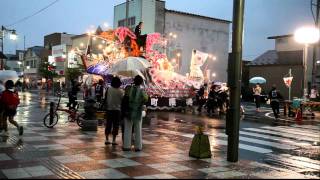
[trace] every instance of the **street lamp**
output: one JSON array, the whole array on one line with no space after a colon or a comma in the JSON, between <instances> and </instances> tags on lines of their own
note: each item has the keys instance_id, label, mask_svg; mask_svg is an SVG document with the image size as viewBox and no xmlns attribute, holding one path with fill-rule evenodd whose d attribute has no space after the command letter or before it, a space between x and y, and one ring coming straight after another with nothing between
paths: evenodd
<instances>
[{"instance_id":1,"label":"street lamp","mask_svg":"<svg viewBox=\"0 0 320 180\"><path fill-rule=\"evenodd\" d=\"M319 31L320 30L314 27L303 27L296 30L294 36L295 41L299 43L304 44L303 65L304 72L303 85L303 90L304 88L303 96L305 100L307 96L308 95L307 84L307 64L308 52L308 48L309 44L312 44L318 42L320 37Z\"/></svg>"},{"instance_id":2,"label":"street lamp","mask_svg":"<svg viewBox=\"0 0 320 180\"><path fill-rule=\"evenodd\" d=\"M12 40L16 40L17 38L17 36L14 30L13 33L9 35L9 38Z\"/></svg>"},{"instance_id":3,"label":"street lamp","mask_svg":"<svg viewBox=\"0 0 320 180\"><path fill-rule=\"evenodd\" d=\"M22 63L23 62L18 61L17 63L19 66L19 72L20 70L21 67L20 67Z\"/></svg>"},{"instance_id":4,"label":"street lamp","mask_svg":"<svg viewBox=\"0 0 320 180\"><path fill-rule=\"evenodd\" d=\"M9 33L9 37L11 40L15 40L17 39L17 35L15 30L13 29L9 29L3 26L1 26L1 51L4 55L4 42L5 34L8 33ZM4 64L3 59L1 59L1 70L3 70Z\"/></svg>"}]
</instances>

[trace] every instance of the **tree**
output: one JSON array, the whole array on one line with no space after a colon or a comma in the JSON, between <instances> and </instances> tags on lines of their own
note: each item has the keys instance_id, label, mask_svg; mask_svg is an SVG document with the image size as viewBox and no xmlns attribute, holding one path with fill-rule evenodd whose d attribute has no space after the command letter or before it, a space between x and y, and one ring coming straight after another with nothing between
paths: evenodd
<instances>
[{"instance_id":1,"label":"tree","mask_svg":"<svg viewBox=\"0 0 320 180\"><path fill-rule=\"evenodd\" d=\"M81 66L80 66L76 68L69 68L66 70L66 74L64 75L66 75L66 79L71 80L77 79L80 75L81 76L84 71L84 68Z\"/></svg>"},{"instance_id":2,"label":"tree","mask_svg":"<svg viewBox=\"0 0 320 180\"><path fill-rule=\"evenodd\" d=\"M48 61L44 60L45 61L41 61L40 65L39 63L38 71L39 75L47 79L53 79L53 78L58 76L58 75L54 70L55 68L52 63L51 65Z\"/></svg>"}]
</instances>

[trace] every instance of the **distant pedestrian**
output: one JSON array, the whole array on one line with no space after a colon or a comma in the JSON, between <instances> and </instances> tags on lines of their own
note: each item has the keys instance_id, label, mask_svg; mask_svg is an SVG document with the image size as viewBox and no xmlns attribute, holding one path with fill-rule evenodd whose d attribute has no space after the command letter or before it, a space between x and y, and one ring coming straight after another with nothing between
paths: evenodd
<instances>
[{"instance_id":1,"label":"distant pedestrian","mask_svg":"<svg viewBox=\"0 0 320 180\"><path fill-rule=\"evenodd\" d=\"M62 87L62 91L65 91L66 85L64 81L63 81L61 85Z\"/></svg>"},{"instance_id":2,"label":"distant pedestrian","mask_svg":"<svg viewBox=\"0 0 320 180\"><path fill-rule=\"evenodd\" d=\"M310 96L310 100L313 101L317 101L315 100L319 97L319 93L316 87L317 86L313 86L312 90L311 88Z\"/></svg>"},{"instance_id":3,"label":"distant pedestrian","mask_svg":"<svg viewBox=\"0 0 320 180\"><path fill-rule=\"evenodd\" d=\"M95 88L96 101L99 103L101 103L101 102L103 95L104 90L104 86L103 84L104 82L101 78Z\"/></svg>"},{"instance_id":4,"label":"distant pedestrian","mask_svg":"<svg viewBox=\"0 0 320 180\"><path fill-rule=\"evenodd\" d=\"M122 83L119 77L112 77L111 87L107 88L105 95L104 105L106 110L107 110L106 117L106 122L105 133L106 139L105 144L108 145L108 144L117 145L116 140L116 138L118 134L119 128L120 123L121 125L121 107L122 99L124 95L124 92L120 87ZM109 138L110 133L111 134L113 135L112 143L110 143Z\"/></svg>"},{"instance_id":5,"label":"distant pedestrian","mask_svg":"<svg viewBox=\"0 0 320 180\"><path fill-rule=\"evenodd\" d=\"M19 125L15 120L14 122L14 116L15 116L17 112L17 108L20 103L20 99L19 98L18 93L14 88L14 83L12 80L8 80L5 84L5 86L6 90L2 93L0 100L0 103L2 107L1 109L3 110L3 118L1 118L1 130L4 130L4 135L6 136L10 135L8 133L8 129L7 120L16 127L19 133L19 135L22 135L23 133L23 127Z\"/></svg>"},{"instance_id":6,"label":"distant pedestrian","mask_svg":"<svg viewBox=\"0 0 320 180\"><path fill-rule=\"evenodd\" d=\"M132 87L128 88L126 92L128 96L129 106L129 113L127 119L126 117L124 122L125 126L124 141L123 150L128 152L131 148L132 132L132 127L134 128L135 138L135 151L141 151L142 149L142 113L144 104L148 101L148 97L144 90L140 87L143 83L143 79L141 76L137 75L134 79L134 84Z\"/></svg>"},{"instance_id":7,"label":"distant pedestrian","mask_svg":"<svg viewBox=\"0 0 320 180\"><path fill-rule=\"evenodd\" d=\"M219 87L213 84L211 87L208 97L207 104L207 110L208 116L211 116L215 111L215 110L218 106L218 93L217 88Z\"/></svg>"},{"instance_id":8,"label":"distant pedestrian","mask_svg":"<svg viewBox=\"0 0 320 180\"><path fill-rule=\"evenodd\" d=\"M77 101L77 95L80 90L80 88L81 84L75 81L72 82L72 87L70 91L68 93L69 103L68 101L67 107L69 107L69 109L75 109L77 105L76 99Z\"/></svg>"},{"instance_id":9,"label":"distant pedestrian","mask_svg":"<svg viewBox=\"0 0 320 180\"><path fill-rule=\"evenodd\" d=\"M253 92L256 106L256 111L260 112L261 95L262 89L259 84L259 83L253 88Z\"/></svg>"},{"instance_id":10,"label":"distant pedestrian","mask_svg":"<svg viewBox=\"0 0 320 180\"><path fill-rule=\"evenodd\" d=\"M276 88L276 85L274 85L273 84L272 89L269 93L270 104L272 108L275 118L277 119L279 118L280 110L280 100L284 98L283 97L280 93Z\"/></svg>"},{"instance_id":11,"label":"distant pedestrian","mask_svg":"<svg viewBox=\"0 0 320 180\"><path fill-rule=\"evenodd\" d=\"M201 114L203 105L206 103L205 94L205 89L207 88L207 84L203 84L205 85L201 86L197 93L196 98L196 99L198 106L198 110L199 114Z\"/></svg>"}]
</instances>

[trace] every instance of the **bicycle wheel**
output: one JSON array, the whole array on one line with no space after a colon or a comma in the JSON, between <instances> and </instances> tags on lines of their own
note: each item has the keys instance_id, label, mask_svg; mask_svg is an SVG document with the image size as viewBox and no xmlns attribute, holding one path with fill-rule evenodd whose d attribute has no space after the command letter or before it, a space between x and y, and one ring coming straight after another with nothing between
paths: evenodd
<instances>
[{"instance_id":1,"label":"bicycle wheel","mask_svg":"<svg viewBox=\"0 0 320 180\"><path fill-rule=\"evenodd\" d=\"M85 113L82 113L78 115L76 120L79 127L83 127L83 121L85 117Z\"/></svg>"},{"instance_id":2,"label":"bicycle wheel","mask_svg":"<svg viewBox=\"0 0 320 180\"><path fill-rule=\"evenodd\" d=\"M57 123L59 118L57 113L54 113L52 119L50 119L50 113L49 113L44 117L43 121L44 119L44 125L48 128L53 128Z\"/></svg>"}]
</instances>

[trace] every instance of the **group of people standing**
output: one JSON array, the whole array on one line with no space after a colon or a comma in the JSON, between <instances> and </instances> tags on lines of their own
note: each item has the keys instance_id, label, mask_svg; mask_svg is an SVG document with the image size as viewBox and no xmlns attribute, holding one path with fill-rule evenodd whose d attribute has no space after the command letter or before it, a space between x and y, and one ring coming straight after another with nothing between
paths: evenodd
<instances>
[{"instance_id":1,"label":"group of people standing","mask_svg":"<svg viewBox=\"0 0 320 180\"><path fill-rule=\"evenodd\" d=\"M134 146L135 151L142 151L142 118L145 104L148 100L148 96L141 86L142 86L143 82L143 78L139 75L134 77L133 84L126 86L123 90L122 85L121 79L116 76L112 78L110 87L104 87L105 83L101 80L94 86L95 98L99 105L102 110L106 111L105 116L106 123L105 124L105 145L118 145L116 140L119 133L120 126L121 128L122 134L123 150L126 151L131 151L132 139L134 139ZM89 94L88 98L93 98ZM79 89L75 88L75 92ZM132 136L134 133L134 138Z\"/></svg>"},{"instance_id":2,"label":"group of people standing","mask_svg":"<svg viewBox=\"0 0 320 180\"><path fill-rule=\"evenodd\" d=\"M217 85L213 83L212 84L208 92L207 88L208 90L208 86L209 85L205 84L202 86L201 86L196 95L196 101L198 105L198 109L199 115L202 111L202 107L204 106L207 108L207 112L209 116L211 116L213 112L214 113L216 109L219 109L219 113L224 113L226 108L229 106L228 96L228 92L227 91L222 89L221 86L222 85Z\"/></svg>"}]
</instances>

